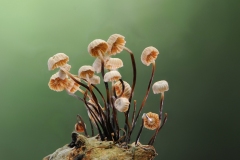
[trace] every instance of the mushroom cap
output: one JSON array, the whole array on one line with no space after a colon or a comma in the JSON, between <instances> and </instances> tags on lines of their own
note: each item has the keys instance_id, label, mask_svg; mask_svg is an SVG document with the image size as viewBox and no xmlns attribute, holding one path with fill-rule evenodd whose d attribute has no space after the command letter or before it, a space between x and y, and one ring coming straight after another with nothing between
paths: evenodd
<instances>
[{"instance_id":1,"label":"mushroom cap","mask_svg":"<svg viewBox=\"0 0 240 160\"><path fill-rule=\"evenodd\" d=\"M110 59L106 61L105 68L111 70L115 70L119 68L123 67L123 63L121 59L117 58L110 58Z\"/></svg>"},{"instance_id":2,"label":"mushroom cap","mask_svg":"<svg viewBox=\"0 0 240 160\"><path fill-rule=\"evenodd\" d=\"M124 97L121 97L117 99L116 100L114 103L115 108L120 112L126 112L128 110L129 106L130 103L128 99Z\"/></svg>"},{"instance_id":3,"label":"mushroom cap","mask_svg":"<svg viewBox=\"0 0 240 160\"><path fill-rule=\"evenodd\" d=\"M94 68L93 67L88 65L83 65L85 66L80 67L78 71L78 76L81 78L87 78L87 75L89 78L93 77L94 73Z\"/></svg>"},{"instance_id":4,"label":"mushroom cap","mask_svg":"<svg viewBox=\"0 0 240 160\"><path fill-rule=\"evenodd\" d=\"M150 47L145 48L142 53L141 55L141 59L142 63L148 66L152 63L155 62L156 59L159 53L159 51L154 47L150 46Z\"/></svg>"},{"instance_id":5,"label":"mushroom cap","mask_svg":"<svg viewBox=\"0 0 240 160\"><path fill-rule=\"evenodd\" d=\"M101 59L100 58L96 58L95 61L94 61L92 66L97 73L100 73L101 71ZM103 57L104 61L104 65L106 62L110 57L106 56L105 56Z\"/></svg>"},{"instance_id":6,"label":"mushroom cap","mask_svg":"<svg viewBox=\"0 0 240 160\"><path fill-rule=\"evenodd\" d=\"M80 132L84 132L84 128L82 123L80 122L79 122L75 124L75 131ZM86 128L86 124L84 124L85 126Z\"/></svg>"},{"instance_id":7,"label":"mushroom cap","mask_svg":"<svg viewBox=\"0 0 240 160\"><path fill-rule=\"evenodd\" d=\"M65 54L63 53L58 53L48 59L48 68L49 70L53 70L61 66L63 66L69 61L69 57Z\"/></svg>"},{"instance_id":8,"label":"mushroom cap","mask_svg":"<svg viewBox=\"0 0 240 160\"><path fill-rule=\"evenodd\" d=\"M94 76L89 79L89 80L91 84L100 84L100 77L96 75L92 75Z\"/></svg>"},{"instance_id":9,"label":"mushroom cap","mask_svg":"<svg viewBox=\"0 0 240 160\"><path fill-rule=\"evenodd\" d=\"M104 82L108 82L117 81L120 79L121 79L121 75L118 71L112 70L114 71L110 71L106 73L105 72L104 78Z\"/></svg>"},{"instance_id":10,"label":"mushroom cap","mask_svg":"<svg viewBox=\"0 0 240 160\"><path fill-rule=\"evenodd\" d=\"M158 81L153 84L152 89L154 94L162 93L169 90L169 86L167 81L163 80L159 81Z\"/></svg>"},{"instance_id":11,"label":"mushroom cap","mask_svg":"<svg viewBox=\"0 0 240 160\"><path fill-rule=\"evenodd\" d=\"M102 56L102 58L105 54L108 48L108 46L107 42L101 39L95 39L95 40L91 42L88 46L88 52L89 52L91 56L96 57ZM99 55L100 54L102 55Z\"/></svg>"},{"instance_id":12,"label":"mushroom cap","mask_svg":"<svg viewBox=\"0 0 240 160\"><path fill-rule=\"evenodd\" d=\"M129 98L131 93L131 88L129 84L125 81L123 81L124 85L125 89L124 87L124 92L122 96L122 97ZM119 81L117 81L114 85L115 91L117 96L121 96L120 95L122 92L122 83Z\"/></svg>"},{"instance_id":13,"label":"mushroom cap","mask_svg":"<svg viewBox=\"0 0 240 160\"><path fill-rule=\"evenodd\" d=\"M58 92L61 91L63 91L68 84L68 78L66 77L63 79L62 80L63 77L60 78L59 76L59 72L58 72L53 75L51 77L49 81L48 85L50 89Z\"/></svg>"},{"instance_id":14,"label":"mushroom cap","mask_svg":"<svg viewBox=\"0 0 240 160\"><path fill-rule=\"evenodd\" d=\"M116 55L116 54L121 52L123 49L125 45L126 41L125 42L125 37L119 34L115 34L111 35L107 41L109 47L108 50L108 54L111 55Z\"/></svg>"},{"instance_id":15,"label":"mushroom cap","mask_svg":"<svg viewBox=\"0 0 240 160\"><path fill-rule=\"evenodd\" d=\"M160 126L160 124L159 115L155 113L150 112L148 113L144 116L143 117L144 123L144 127L151 130L154 130ZM148 116L149 118L146 117Z\"/></svg>"}]
</instances>

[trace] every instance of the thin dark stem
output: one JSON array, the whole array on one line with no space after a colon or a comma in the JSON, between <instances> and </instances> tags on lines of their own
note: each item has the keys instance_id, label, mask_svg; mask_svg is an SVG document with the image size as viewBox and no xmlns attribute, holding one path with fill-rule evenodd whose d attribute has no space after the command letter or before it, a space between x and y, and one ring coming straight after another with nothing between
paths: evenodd
<instances>
[{"instance_id":1,"label":"thin dark stem","mask_svg":"<svg viewBox=\"0 0 240 160\"><path fill-rule=\"evenodd\" d=\"M91 132L92 136L91 134L92 138L94 135L94 130L92 122L89 116L89 120L91 128Z\"/></svg>"},{"instance_id":2,"label":"thin dark stem","mask_svg":"<svg viewBox=\"0 0 240 160\"><path fill-rule=\"evenodd\" d=\"M164 93L165 92L161 93L160 104L159 114L159 118L161 121L162 117L163 104L164 100Z\"/></svg>"},{"instance_id":3,"label":"thin dark stem","mask_svg":"<svg viewBox=\"0 0 240 160\"><path fill-rule=\"evenodd\" d=\"M146 94L143 100L139 110L137 114L135 119L134 120L132 124L132 130L130 132L130 137L132 133L132 132L135 127L137 120L145 104L149 94L150 89L154 75L155 71L155 63L152 63L152 71L149 83L148 82L148 87L146 93Z\"/></svg>"},{"instance_id":4,"label":"thin dark stem","mask_svg":"<svg viewBox=\"0 0 240 160\"><path fill-rule=\"evenodd\" d=\"M106 119L108 126L110 123L110 110L109 105L110 105L109 90L108 83L106 82L104 82L107 96L107 103L106 107L107 117L107 121ZM104 73L105 75L104 70L104 62L105 61L101 60L101 72L103 80L104 78Z\"/></svg>"},{"instance_id":5,"label":"thin dark stem","mask_svg":"<svg viewBox=\"0 0 240 160\"><path fill-rule=\"evenodd\" d=\"M85 136L87 137L88 136L87 131L85 127L85 124L81 116L79 115L76 116L79 118L79 119L83 127Z\"/></svg>"},{"instance_id":6,"label":"thin dark stem","mask_svg":"<svg viewBox=\"0 0 240 160\"><path fill-rule=\"evenodd\" d=\"M122 87L122 91L120 95L117 97L121 97L123 95L125 88L125 87L124 83L122 79L119 79L119 80L121 83ZM114 86L114 88L115 88L115 87Z\"/></svg>"},{"instance_id":7,"label":"thin dark stem","mask_svg":"<svg viewBox=\"0 0 240 160\"><path fill-rule=\"evenodd\" d=\"M132 117L132 124L133 122L135 117L136 107L136 100L134 100L134 107Z\"/></svg>"},{"instance_id":8,"label":"thin dark stem","mask_svg":"<svg viewBox=\"0 0 240 160\"><path fill-rule=\"evenodd\" d=\"M87 90L84 94L84 100L86 107L87 105L88 110L90 113L92 117L93 118L98 130L99 134L100 135L102 140L103 140L105 136L104 137L99 126L98 127L98 122L100 124L102 129L103 129L104 133L104 135L107 135L107 132L104 125L100 122L98 118L88 105L86 102L88 102L86 100L87 94Z\"/></svg>"},{"instance_id":9,"label":"thin dark stem","mask_svg":"<svg viewBox=\"0 0 240 160\"><path fill-rule=\"evenodd\" d=\"M153 145L154 141L155 141L156 137L159 132L163 127L165 124L167 120L167 116L168 116L166 112L164 118L164 119L162 124L160 128L160 126L157 128L155 133L152 137L148 143L148 145Z\"/></svg>"},{"instance_id":10,"label":"thin dark stem","mask_svg":"<svg viewBox=\"0 0 240 160\"><path fill-rule=\"evenodd\" d=\"M119 137L119 126L117 116L117 112L115 107L113 103L114 101L113 97L111 100L113 108L113 117L116 128L115 135L116 135L116 139L120 138Z\"/></svg>"},{"instance_id":11,"label":"thin dark stem","mask_svg":"<svg viewBox=\"0 0 240 160\"><path fill-rule=\"evenodd\" d=\"M135 141L135 146L139 140L143 127L144 121L143 117L142 120L142 124L137 136L136 140Z\"/></svg>"},{"instance_id":12,"label":"thin dark stem","mask_svg":"<svg viewBox=\"0 0 240 160\"><path fill-rule=\"evenodd\" d=\"M100 91L96 86L97 85L91 84L97 91L100 95L102 99L104 102L105 109L107 104L106 103L106 101L103 95Z\"/></svg>"},{"instance_id":13,"label":"thin dark stem","mask_svg":"<svg viewBox=\"0 0 240 160\"><path fill-rule=\"evenodd\" d=\"M129 116L129 112L131 104L131 102L134 91L136 83L136 78L137 74L136 69L136 65L134 55L132 51L126 47L123 48L130 54L131 58L132 65L133 71L133 80L131 88L131 93L129 98L129 102L130 102L128 110L125 113L125 119L126 117L125 123L125 127L128 126L128 128L127 133L128 133L126 138L126 142L129 143L131 134L130 132L130 128L129 125L130 127L128 120Z\"/></svg>"}]
</instances>

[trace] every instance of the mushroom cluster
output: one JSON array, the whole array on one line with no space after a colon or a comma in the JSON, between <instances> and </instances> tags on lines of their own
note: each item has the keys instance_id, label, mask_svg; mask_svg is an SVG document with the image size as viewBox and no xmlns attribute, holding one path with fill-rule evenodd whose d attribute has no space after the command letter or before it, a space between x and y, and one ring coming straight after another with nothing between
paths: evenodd
<instances>
[{"instance_id":1,"label":"mushroom cluster","mask_svg":"<svg viewBox=\"0 0 240 160\"><path fill-rule=\"evenodd\" d=\"M162 115L164 96L164 92L168 91L169 87L167 81L163 80L156 82L152 85L154 75L156 67L155 62L159 52L156 48L151 46L144 49L141 55L141 60L144 65L148 66L152 63L152 72L147 87L146 93L139 108L136 105L136 99L132 104L132 100L135 88L137 71L134 55L131 50L126 47L125 37L119 34L113 34L105 41L101 39L97 39L91 42L88 46L88 52L92 57L96 58L92 65L84 65L79 68L77 75L70 72L71 66L68 64L69 58L65 53L58 53L48 59L48 69L51 70L59 69L56 73L51 76L48 85L51 90L59 92L65 90L70 95L82 101L87 111L91 126L91 136L94 136L94 126L98 132L100 140L113 141L127 147L130 142L131 136L137 122L139 116L145 104L150 91L151 85L154 94L161 94L160 101L159 113L154 113L150 112L142 114L142 123L134 144L137 146L143 127L150 130L156 130L150 140L148 144L152 146L158 133L165 123L167 119L167 113ZM121 75L118 69L123 67L123 62L121 59L112 57L122 52L126 52L130 54L132 64L133 76L131 84L123 80ZM75 125L75 132L83 132L85 136L89 136L86 129L86 125L83 119L80 115L77 115L77 122ZM125 126L120 128L118 121L118 114L124 114L125 120ZM98 88L97 86L101 81L102 77L106 92L105 96ZM130 120L129 112L131 107L133 107L132 115ZM81 97L75 93L79 90Z\"/></svg>"}]
</instances>

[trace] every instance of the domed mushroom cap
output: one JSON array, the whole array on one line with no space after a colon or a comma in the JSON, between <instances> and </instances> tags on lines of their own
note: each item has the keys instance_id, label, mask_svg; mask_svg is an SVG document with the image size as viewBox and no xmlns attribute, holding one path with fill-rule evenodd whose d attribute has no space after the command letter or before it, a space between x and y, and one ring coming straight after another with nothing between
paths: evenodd
<instances>
[{"instance_id":1,"label":"domed mushroom cap","mask_svg":"<svg viewBox=\"0 0 240 160\"><path fill-rule=\"evenodd\" d=\"M110 71L106 73L105 72L104 78L104 82L108 82L117 81L120 79L121 79L121 74L117 71L113 70L115 71Z\"/></svg>"},{"instance_id":2,"label":"domed mushroom cap","mask_svg":"<svg viewBox=\"0 0 240 160\"><path fill-rule=\"evenodd\" d=\"M169 90L169 86L167 81L163 80L159 81L158 81L153 84L152 89L154 94L162 93Z\"/></svg>"},{"instance_id":3,"label":"domed mushroom cap","mask_svg":"<svg viewBox=\"0 0 240 160\"><path fill-rule=\"evenodd\" d=\"M94 68L91 66L86 65L81 67L80 68L78 71L78 76L81 78L85 78L89 77L89 78L93 77L94 73Z\"/></svg>"},{"instance_id":4,"label":"domed mushroom cap","mask_svg":"<svg viewBox=\"0 0 240 160\"><path fill-rule=\"evenodd\" d=\"M154 130L159 127L160 122L158 114L150 112L148 113L143 115L144 125L145 128L152 130Z\"/></svg>"},{"instance_id":5,"label":"domed mushroom cap","mask_svg":"<svg viewBox=\"0 0 240 160\"><path fill-rule=\"evenodd\" d=\"M126 112L128 110L130 102L129 102L127 98L123 97L121 97L117 99L116 100L114 103L115 108L120 112Z\"/></svg>"},{"instance_id":6,"label":"domed mushroom cap","mask_svg":"<svg viewBox=\"0 0 240 160\"><path fill-rule=\"evenodd\" d=\"M88 52L89 52L91 56L96 57L103 57L105 54L108 48L108 46L107 42L104 42L106 41L99 39L97 39L93 41L88 45Z\"/></svg>"},{"instance_id":7,"label":"domed mushroom cap","mask_svg":"<svg viewBox=\"0 0 240 160\"><path fill-rule=\"evenodd\" d=\"M84 132L84 127L82 123L81 122L77 122L79 123L76 123L74 128L76 129L74 130L81 133L82 132ZM84 124L85 126L86 129L86 124Z\"/></svg>"},{"instance_id":8,"label":"domed mushroom cap","mask_svg":"<svg viewBox=\"0 0 240 160\"><path fill-rule=\"evenodd\" d=\"M68 84L68 78L64 77L60 77L59 74L59 72L55 73L54 75L52 75L48 84L49 88L52 90L59 92L59 91L63 91Z\"/></svg>"},{"instance_id":9,"label":"domed mushroom cap","mask_svg":"<svg viewBox=\"0 0 240 160\"><path fill-rule=\"evenodd\" d=\"M142 63L148 66L152 63L155 62L156 59L159 53L159 51L154 47L150 46L150 47L145 48L142 53L141 55L141 59Z\"/></svg>"},{"instance_id":10,"label":"domed mushroom cap","mask_svg":"<svg viewBox=\"0 0 240 160\"><path fill-rule=\"evenodd\" d=\"M116 54L121 52L123 49L125 45L126 41L125 42L125 37L119 34L115 34L111 35L107 41L108 45L109 45L108 54L111 55L116 55Z\"/></svg>"},{"instance_id":11,"label":"domed mushroom cap","mask_svg":"<svg viewBox=\"0 0 240 160\"><path fill-rule=\"evenodd\" d=\"M101 59L100 58L96 58L92 66L93 66L94 70L98 73L102 72L101 71ZM105 65L106 61L111 57L105 56L103 57L104 63Z\"/></svg>"},{"instance_id":12,"label":"domed mushroom cap","mask_svg":"<svg viewBox=\"0 0 240 160\"><path fill-rule=\"evenodd\" d=\"M52 58L51 56L48 60L48 68L49 70L53 70L61 66L64 66L69 60L69 58L66 54L62 53L59 53L55 54Z\"/></svg>"},{"instance_id":13,"label":"domed mushroom cap","mask_svg":"<svg viewBox=\"0 0 240 160\"><path fill-rule=\"evenodd\" d=\"M122 97L129 98L131 93L131 88L129 84L125 81L123 81L125 89L124 87L124 91ZM122 83L119 81L117 81L114 85L115 91L117 96L121 96L120 95L122 92Z\"/></svg>"},{"instance_id":14,"label":"domed mushroom cap","mask_svg":"<svg viewBox=\"0 0 240 160\"><path fill-rule=\"evenodd\" d=\"M123 63L121 59L117 58L110 58L110 59L106 61L105 68L111 70L113 70L123 67Z\"/></svg>"}]
</instances>

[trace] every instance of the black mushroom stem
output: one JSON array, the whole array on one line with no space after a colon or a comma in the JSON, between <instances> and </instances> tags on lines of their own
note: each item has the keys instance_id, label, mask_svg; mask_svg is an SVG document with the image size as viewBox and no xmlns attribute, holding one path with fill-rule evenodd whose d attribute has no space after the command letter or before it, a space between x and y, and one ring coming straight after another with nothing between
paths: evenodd
<instances>
[{"instance_id":1,"label":"black mushroom stem","mask_svg":"<svg viewBox=\"0 0 240 160\"><path fill-rule=\"evenodd\" d=\"M149 94L150 89L154 75L156 66L155 68L155 62L153 62L152 65L152 71L150 79L148 85L146 93L144 98L142 102L139 110L135 118L132 123L132 130L130 132L130 137L136 125L137 120L145 104Z\"/></svg>"},{"instance_id":2,"label":"black mushroom stem","mask_svg":"<svg viewBox=\"0 0 240 160\"><path fill-rule=\"evenodd\" d=\"M129 116L129 112L131 104L131 102L134 91L136 83L136 79L137 73L135 60L134 55L132 51L126 47L124 47L124 51L125 49L130 55L132 64L133 72L133 80L131 88L131 93L129 99L129 104L130 102L128 110L125 113L125 126L127 126L127 131L126 142L129 143L131 134L130 133L132 127L130 125L128 120ZM126 130L126 127L125 128Z\"/></svg>"}]
</instances>

